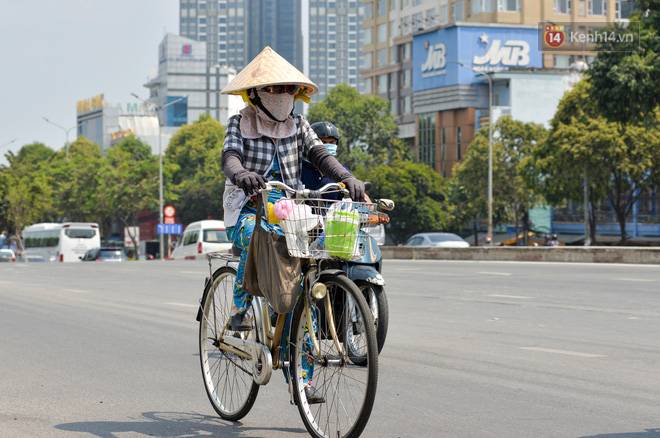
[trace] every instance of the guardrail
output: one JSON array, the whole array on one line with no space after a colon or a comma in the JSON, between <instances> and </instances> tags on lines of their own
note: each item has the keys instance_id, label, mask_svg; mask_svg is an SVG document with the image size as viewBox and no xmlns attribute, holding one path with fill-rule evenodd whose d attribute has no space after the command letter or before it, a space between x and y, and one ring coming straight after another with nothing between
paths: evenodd
<instances>
[{"instance_id":1,"label":"guardrail","mask_svg":"<svg viewBox=\"0 0 660 438\"><path fill-rule=\"evenodd\" d=\"M605 263L650 264L660 264L660 248L620 247L576 247L572 246L550 247L486 247L452 248L406 247L384 246L380 248L384 259L448 260L503 261L572 262Z\"/></svg>"}]
</instances>

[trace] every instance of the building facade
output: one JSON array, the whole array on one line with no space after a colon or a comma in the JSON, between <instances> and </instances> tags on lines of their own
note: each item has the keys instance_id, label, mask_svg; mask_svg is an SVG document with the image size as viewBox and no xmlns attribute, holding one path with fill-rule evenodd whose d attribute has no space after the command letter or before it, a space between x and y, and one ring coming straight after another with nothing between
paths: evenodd
<instances>
[{"instance_id":1,"label":"building facade","mask_svg":"<svg viewBox=\"0 0 660 438\"><path fill-rule=\"evenodd\" d=\"M365 81L365 91L388 99L400 129L400 137L412 141L418 134L419 114L427 112L425 108L418 110L418 106L425 106L426 96L416 94L423 102L414 101L413 95L412 46L414 36L459 23L477 23L538 27L540 23L575 23L580 29L573 29L568 25L566 31L584 31L616 21L627 21L635 2L622 0L364 0L364 68L360 74ZM543 54L541 68L556 69L567 69L578 60L588 62L594 57L593 46L578 45L556 54L551 53ZM466 108L451 116L452 120L464 120L472 110ZM461 135L460 144L468 144L472 138Z\"/></svg>"},{"instance_id":2,"label":"building facade","mask_svg":"<svg viewBox=\"0 0 660 438\"><path fill-rule=\"evenodd\" d=\"M157 70L153 71L149 80L145 85L149 90L148 101L163 109L161 125L165 127L177 127L197 121L201 114L207 113L223 124L232 115L237 114L244 105L240 97L220 94L221 90L232 80L236 73L234 69L221 66L209 66L206 59L206 43L168 33L159 46L159 62Z\"/></svg>"}]
</instances>

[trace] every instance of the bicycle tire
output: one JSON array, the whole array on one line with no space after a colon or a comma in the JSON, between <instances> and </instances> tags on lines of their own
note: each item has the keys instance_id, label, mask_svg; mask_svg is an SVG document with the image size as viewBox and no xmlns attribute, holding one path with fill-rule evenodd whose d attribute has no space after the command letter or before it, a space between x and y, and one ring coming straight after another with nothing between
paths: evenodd
<instances>
[{"instance_id":1,"label":"bicycle tire","mask_svg":"<svg viewBox=\"0 0 660 438\"><path fill-rule=\"evenodd\" d=\"M302 420L311 436L318 438L351 438L358 437L366 426L374 404L378 378L378 359L377 344L374 326L370 323L365 325L364 336L366 359L365 366L359 366L340 356L331 335L321 332L327 329L317 323L316 333L324 362L314 361L313 375L310 384L326 399L324 403L310 405L305 395L302 364L308 357L303 344L310 338L306 331L306 299L301 299L295 309L292 319L290 353L294 394ZM327 286L331 302L349 297L354 300L356 309L362 316L371 321L370 310L360 290L353 282L343 275L328 274L321 276L320 281ZM336 315L335 327L341 326L346 313L342 311ZM316 305L323 305L323 301L319 301ZM335 361L328 364L328 359Z\"/></svg>"},{"instance_id":2,"label":"bicycle tire","mask_svg":"<svg viewBox=\"0 0 660 438\"><path fill-rule=\"evenodd\" d=\"M236 274L236 269L224 265L213 273L212 280L207 284L203 304L204 312L200 321L199 338L200 361L206 393L214 409L224 420L237 421L244 417L251 409L256 399L259 389L252 376L252 361L227 352L218 348L218 336L229 320L233 299L233 291ZM250 332L240 332L244 338L248 338Z\"/></svg>"}]
</instances>

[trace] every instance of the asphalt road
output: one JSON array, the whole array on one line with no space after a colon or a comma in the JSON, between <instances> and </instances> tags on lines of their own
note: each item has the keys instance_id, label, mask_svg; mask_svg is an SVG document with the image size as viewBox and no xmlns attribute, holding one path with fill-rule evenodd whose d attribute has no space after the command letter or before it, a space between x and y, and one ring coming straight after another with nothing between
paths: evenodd
<instances>
[{"instance_id":1,"label":"asphalt road","mask_svg":"<svg viewBox=\"0 0 660 438\"><path fill-rule=\"evenodd\" d=\"M591 264L415 261L386 260L384 270L390 307L390 330L381 358L377 402L363 437L564 437L645 438L660 437L660 266ZM289 405L285 382L277 374L261 391L252 412L236 425L219 419L206 398L198 363L196 310L208 264L198 261L56 264L0 264L0 437L286 437L308 436L294 406Z\"/></svg>"}]
</instances>

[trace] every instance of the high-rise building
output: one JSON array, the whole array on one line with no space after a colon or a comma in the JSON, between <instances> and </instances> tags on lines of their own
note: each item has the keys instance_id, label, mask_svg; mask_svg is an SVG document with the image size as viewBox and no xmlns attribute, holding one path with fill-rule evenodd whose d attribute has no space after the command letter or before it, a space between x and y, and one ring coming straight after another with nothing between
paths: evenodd
<instances>
[{"instance_id":1,"label":"high-rise building","mask_svg":"<svg viewBox=\"0 0 660 438\"><path fill-rule=\"evenodd\" d=\"M360 1L353 0L180 0L180 35L206 43L208 64L232 67L239 71L261 52L265 46L269 46L306 75L319 86L319 93L311 98L314 102L324 98L328 90L339 84L346 83L363 92L364 81L360 77L363 34L361 28L363 9Z\"/></svg>"},{"instance_id":2,"label":"high-rise building","mask_svg":"<svg viewBox=\"0 0 660 438\"><path fill-rule=\"evenodd\" d=\"M261 52L265 46L269 46L299 69L303 67L302 22L301 0L278 1L274 0L180 0L180 34L185 37L206 42L207 51L206 58L209 65L221 64L233 67L240 71L247 63Z\"/></svg>"},{"instance_id":3,"label":"high-rise building","mask_svg":"<svg viewBox=\"0 0 660 438\"><path fill-rule=\"evenodd\" d=\"M484 77L461 67L451 62L462 62L473 67L472 59L486 59L491 48L494 54L499 49L493 43L506 45L508 40L515 45L517 34L527 33L525 45L539 57L533 62L512 66L518 69L546 69L546 82L541 83L538 76L524 82L519 75L514 78L501 73L494 87L494 107L504 108L502 115L512 110L510 105L523 87L536 80L536 88L525 88L528 97L537 90L542 93L551 83L556 87L542 105L544 113L535 113L541 118L552 112L557 93L563 93L561 76L579 61L589 62L595 55L592 45L575 45L560 53L540 52L532 34L538 31L539 23L568 23L564 31L587 31L613 21L625 21L629 16L634 2L619 0L364 0L364 68L361 72L367 92L389 99L400 129L400 136L414 145L419 160L428 163L443 175L450 176L455 163L461 161L481 119L488 121L488 84ZM489 73L511 69L512 65L493 60L479 69ZM502 48L510 54L519 49L512 46ZM509 87L515 81L519 86L515 92ZM498 75L491 75L494 81Z\"/></svg>"},{"instance_id":4,"label":"high-rise building","mask_svg":"<svg viewBox=\"0 0 660 438\"><path fill-rule=\"evenodd\" d=\"M146 86L150 91L149 100L163 109L161 124L165 127L176 127L196 121L202 113L208 113L217 120L226 121L228 117L237 113L244 106L241 97L223 95L219 93L236 74L234 69L223 66L209 66L206 60L206 43L193 40L175 34L167 34L159 46L159 60L157 71L153 71Z\"/></svg>"}]
</instances>

